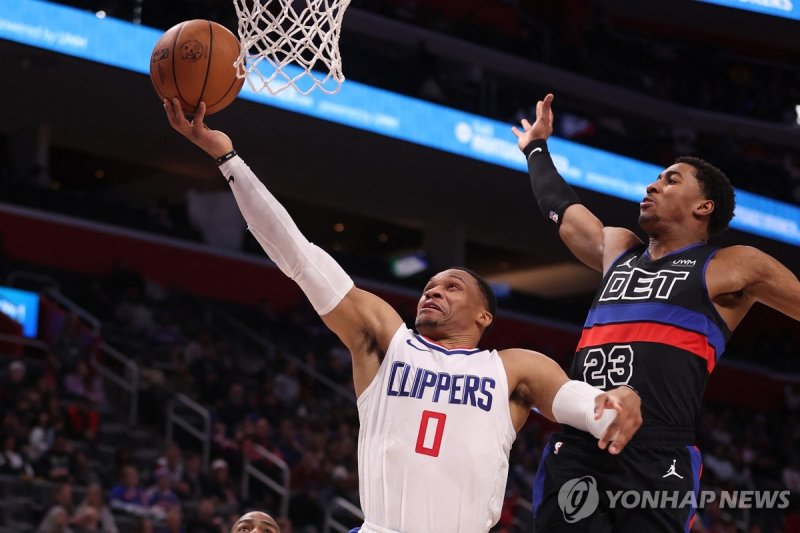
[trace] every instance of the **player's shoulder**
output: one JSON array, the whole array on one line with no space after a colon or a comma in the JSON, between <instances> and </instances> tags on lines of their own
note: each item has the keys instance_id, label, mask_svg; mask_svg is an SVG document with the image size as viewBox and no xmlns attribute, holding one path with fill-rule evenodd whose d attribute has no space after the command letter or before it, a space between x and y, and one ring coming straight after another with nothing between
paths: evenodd
<instances>
[{"instance_id":1,"label":"player's shoulder","mask_svg":"<svg viewBox=\"0 0 800 533\"><path fill-rule=\"evenodd\" d=\"M633 232L626 228L610 226L605 226L603 230L603 271L608 270L613 262L623 254L633 248L643 245L643 241Z\"/></svg>"},{"instance_id":2,"label":"player's shoulder","mask_svg":"<svg viewBox=\"0 0 800 533\"><path fill-rule=\"evenodd\" d=\"M760 259L768 258L768 254L752 246L744 245L734 245L719 248L714 257L714 262L723 263L727 266L753 267L758 265L753 263L755 260L756 264Z\"/></svg>"},{"instance_id":3,"label":"player's shoulder","mask_svg":"<svg viewBox=\"0 0 800 533\"><path fill-rule=\"evenodd\" d=\"M498 354L502 357L509 358L527 358L532 357L543 356L543 354L539 352L533 350L518 348L506 348L508 349L497 350Z\"/></svg>"},{"instance_id":4,"label":"player's shoulder","mask_svg":"<svg viewBox=\"0 0 800 533\"><path fill-rule=\"evenodd\" d=\"M632 247L643 244L643 241L634 232L627 228L612 226L605 226L603 230L604 245L606 249L611 248L619 248L620 253Z\"/></svg>"},{"instance_id":5,"label":"player's shoulder","mask_svg":"<svg viewBox=\"0 0 800 533\"><path fill-rule=\"evenodd\" d=\"M551 358L544 354L533 350L518 348L508 348L510 349L499 350L498 353L502 360L507 370L510 368L530 368L534 369L543 365L549 365L555 362Z\"/></svg>"},{"instance_id":6,"label":"player's shoulder","mask_svg":"<svg viewBox=\"0 0 800 533\"><path fill-rule=\"evenodd\" d=\"M773 275L783 267L775 258L759 249L751 246L743 245L734 245L719 249L715 255L712 265L715 271L727 272L745 280L759 280Z\"/></svg>"}]
</instances>

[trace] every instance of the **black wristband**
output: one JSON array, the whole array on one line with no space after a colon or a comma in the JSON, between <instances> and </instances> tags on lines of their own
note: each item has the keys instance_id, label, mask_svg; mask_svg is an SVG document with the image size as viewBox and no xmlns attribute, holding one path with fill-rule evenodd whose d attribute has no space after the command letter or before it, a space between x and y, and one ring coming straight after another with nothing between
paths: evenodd
<instances>
[{"instance_id":1,"label":"black wristband","mask_svg":"<svg viewBox=\"0 0 800 533\"><path fill-rule=\"evenodd\" d=\"M526 160L530 160L532 154L536 154L549 153L545 139L535 139L526 145L523 150Z\"/></svg>"},{"instance_id":2,"label":"black wristband","mask_svg":"<svg viewBox=\"0 0 800 533\"><path fill-rule=\"evenodd\" d=\"M215 160L217 165L220 166L234 157L238 155L235 149L234 149L220 157Z\"/></svg>"},{"instance_id":3,"label":"black wristband","mask_svg":"<svg viewBox=\"0 0 800 533\"><path fill-rule=\"evenodd\" d=\"M581 202L572 189L558 172L553 162L544 139L537 139L529 143L522 151L526 156L531 184L535 199L542 213L558 226L562 223L563 214L569 206Z\"/></svg>"}]
</instances>

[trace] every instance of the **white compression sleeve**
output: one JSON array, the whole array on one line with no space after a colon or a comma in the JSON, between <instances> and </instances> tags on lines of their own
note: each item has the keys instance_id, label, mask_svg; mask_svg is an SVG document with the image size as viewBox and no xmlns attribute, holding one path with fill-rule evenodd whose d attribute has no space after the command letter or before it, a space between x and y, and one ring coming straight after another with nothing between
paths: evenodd
<instances>
[{"instance_id":1,"label":"white compression sleeve","mask_svg":"<svg viewBox=\"0 0 800 533\"><path fill-rule=\"evenodd\" d=\"M321 315L331 312L341 301L355 284L330 255L306 239L299 230L284 207L279 203L241 158L236 156L221 165L220 169L227 180L250 231L258 241L266 253L285 275L296 282L306 295L316 311Z\"/></svg>"},{"instance_id":2,"label":"white compression sleeve","mask_svg":"<svg viewBox=\"0 0 800 533\"><path fill-rule=\"evenodd\" d=\"M594 420L595 398L604 392L584 382L572 380L564 384L555 395L552 405L552 412L557 422L567 424L580 430L587 431L599 439L616 417L618 411L611 409L605 409L600 419Z\"/></svg>"}]
</instances>

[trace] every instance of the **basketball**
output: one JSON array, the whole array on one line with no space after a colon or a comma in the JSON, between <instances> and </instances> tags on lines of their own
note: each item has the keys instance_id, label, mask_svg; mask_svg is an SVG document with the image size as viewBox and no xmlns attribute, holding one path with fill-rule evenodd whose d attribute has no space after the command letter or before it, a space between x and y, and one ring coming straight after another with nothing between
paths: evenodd
<instances>
[{"instance_id":1,"label":"basketball","mask_svg":"<svg viewBox=\"0 0 800 533\"><path fill-rule=\"evenodd\" d=\"M206 114L210 115L227 107L236 97L243 86L244 80L237 78L234 63L239 55L239 42L232 32L216 22L198 19L178 23L168 30L159 38L152 51L150 67L150 76L154 87L160 99L178 97L185 114L194 114L202 100L206 103Z\"/></svg>"}]
</instances>

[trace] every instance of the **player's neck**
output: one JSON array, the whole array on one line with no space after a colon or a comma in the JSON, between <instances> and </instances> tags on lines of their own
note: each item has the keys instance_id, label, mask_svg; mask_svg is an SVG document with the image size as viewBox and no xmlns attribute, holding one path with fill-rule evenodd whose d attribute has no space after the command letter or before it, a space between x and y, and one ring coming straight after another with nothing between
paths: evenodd
<instances>
[{"instance_id":1,"label":"player's neck","mask_svg":"<svg viewBox=\"0 0 800 533\"><path fill-rule=\"evenodd\" d=\"M681 235L660 234L658 235L649 235L648 254L654 261L674 252L695 244L707 242L705 236L690 234Z\"/></svg>"},{"instance_id":2,"label":"player's neck","mask_svg":"<svg viewBox=\"0 0 800 533\"><path fill-rule=\"evenodd\" d=\"M448 350L463 349L472 349L477 347L477 343L479 339L467 334L449 334L445 336L427 336L422 334L424 337Z\"/></svg>"}]
</instances>

